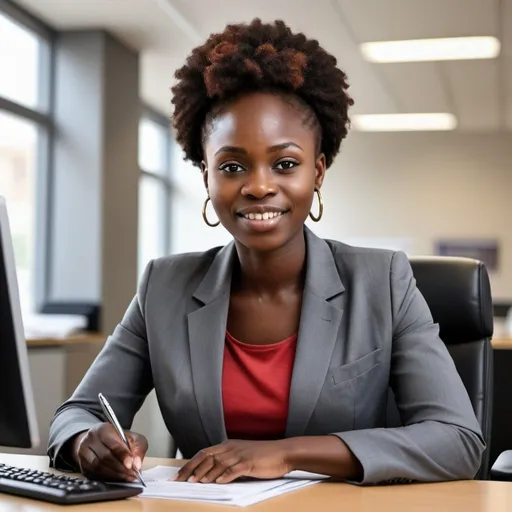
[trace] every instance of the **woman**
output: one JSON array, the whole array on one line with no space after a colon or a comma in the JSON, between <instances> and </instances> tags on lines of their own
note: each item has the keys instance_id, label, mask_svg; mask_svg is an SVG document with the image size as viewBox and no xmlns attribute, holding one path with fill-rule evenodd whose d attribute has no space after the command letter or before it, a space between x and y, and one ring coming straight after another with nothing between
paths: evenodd
<instances>
[{"instance_id":1,"label":"woman","mask_svg":"<svg viewBox=\"0 0 512 512\"><path fill-rule=\"evenodd\" d=\"M144 436L130 432L131 452L124 446L101 412L96 394L105 393L125 429L154 386L165 422L183 455L191 459L179 472L178 480L227 483L239 477L274 478L296 469L318 472L361 484L392 482L435 481L472 478L478 470L484 445L468 396L414 280L404 253L355 248L333 241L319 239L303 225L308 215L319 221L324 210L320 191L326 173L347 133L349 98L345 74L336 67L336 59L302 34L294 34L282 21L264 25L258 19L249 24L231 25L194 50L177 75L173 96L175 134L187 157L202 170L207 196L202 214L207 225L222 224L235 238L231 244L202 253L177 255L153 261L147 267L133 303L70 400L60 407L52 423L49 453L53 465L60 468L79 468L87 477L133 480L148 447ZM389 386L394 392L404 427L386 429L385 414ZM315 195L320 204L310 213Z\"/></svg>"}]
</instances>

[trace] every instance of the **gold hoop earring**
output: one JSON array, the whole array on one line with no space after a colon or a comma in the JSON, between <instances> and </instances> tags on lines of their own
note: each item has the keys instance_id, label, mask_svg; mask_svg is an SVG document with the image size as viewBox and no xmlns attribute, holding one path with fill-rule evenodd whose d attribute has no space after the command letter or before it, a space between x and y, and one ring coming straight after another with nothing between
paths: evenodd
<instances>
[{"instance_id":1,"label":"gold hoop earring","mask_svg":"<svg viewBox=\"0 0 512 512\"><path fill-rule=\"evenodd\" d=\"M315 217L311 212L309 214L310 218L315 222L319 222L322 217L323 213L323 202L321 194L319 189L315 189L316 194L317 193L319 205L319 211L318 216Z\"/></svg>"},{"instance_id":2,"label":"gold hoop earring","mask_svg":"<svg viewBox=\"0 0 512 512\"><path fill-rule=\"evenodd\" d=\"M206 211L208 202L211 200L209 196L208 196L205 201L202 208L202 216L204 221L207 225L211 227L215 227L219 225L220 224L220 220L215 223L212 223L208 220Z\"/></svg>"}]
</instances>

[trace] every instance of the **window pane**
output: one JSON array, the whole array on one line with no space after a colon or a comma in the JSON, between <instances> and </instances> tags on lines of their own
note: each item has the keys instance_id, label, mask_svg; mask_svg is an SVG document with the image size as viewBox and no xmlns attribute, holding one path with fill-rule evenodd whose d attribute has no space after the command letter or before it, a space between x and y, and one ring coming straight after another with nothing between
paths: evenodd
<instances>
[{"instance_id":1,"label":"window pane","mask_svg":"<svg viewBox=\"0 0 512 512\"><path fill-rule=\"evenodd\" d=\"M22 307L24 311L33 311L34 293L34 275L35 205L35 190L37 146L38 129L34 124L13 116L0 112L0 194L6 198L13 240Z\"/></svg>"},{"instance_id":2,"label":"window pane","mask_svg":"<svg viewBox=\"0 0 512 512\"><path fill-rule=\"evenodd\" d=\"M36 35L12 21L0 12L0 68L1 72L0 87L0 95L10 100L32 108L40 107L39 94L39 66L42 43Z\"/></svg>"},{"instance_id":3,"label":"window pane","mask_svg":"<svg viewBox=\"0 0 512 512\"><path fill-rule=\"evenodd\" d=\"M139 165L142 170L149 172L157 173L163 175L167 175L167 151L168 131L165 127L144 117L139 124Z\"/></svg>"},{"instance_id":4,"label":"window pane","mask_svg":"<svg viewBox=\"0 0 512 512\"><path fill-rule=\"evenodd\" d=\"M139 266L139 276L143 272L144 268L151 259L160 257L166 255L167 251L166 244L166 229L167 223L166 214L166 198L167 192L165 187L159 180L146 175L142 175L140 180L139 191L139 229L138 240L139 252L138 256Z\"/></svg>"}]
</instances>

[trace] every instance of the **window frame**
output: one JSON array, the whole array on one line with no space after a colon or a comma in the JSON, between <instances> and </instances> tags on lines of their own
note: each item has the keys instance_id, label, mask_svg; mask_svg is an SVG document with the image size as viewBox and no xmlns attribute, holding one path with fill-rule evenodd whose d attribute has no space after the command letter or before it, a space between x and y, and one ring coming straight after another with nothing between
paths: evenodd
<instances>
[{"instance_id":1,"label":"window frame","mask_svg":"<svg viewBox=\"0 0 512 512\"><path fill-rule=\"evenodd\" d=\"M53 144L55 128L54 117L55 40L56 32L43 22L18 5L9 0L0 0L0 14L4 15L35 35L45 43L44 50L39 54L38 95L41 101L42 111L28 107L4 97L0 93L0 112L11 114L20 119L33 123L38 129L37 155L35 169L36 197L35 212L35 238L34 243L35 249L33 270L34 274L33 305L35 310L41 309L49 296L49 286L50 280L49 271L51 240L51 232L50 225L52 200L50 196L52 180Z\"/></svg>"},{"instance_id":2,"label":"window frame","mask_svg":"<svg viewBox=\"0 0 512 512\"><path fill-rule=\"evenodd\" d=\"M165 130L166 135L165 139L166 143L165 148L165 173L158 173L149 171L143 168L139 164L140 178L144 177L154 180L165 189L165 198L163 228L165 231L163 240L166 254L169 254L171 250L171 211L173 187L171 172L172 152L174 147L170 131L170 123L167 117L146 104L142 104L140 118L141 122L145 118L153 122L161 127Z\"/></svg>"}]
</instances>

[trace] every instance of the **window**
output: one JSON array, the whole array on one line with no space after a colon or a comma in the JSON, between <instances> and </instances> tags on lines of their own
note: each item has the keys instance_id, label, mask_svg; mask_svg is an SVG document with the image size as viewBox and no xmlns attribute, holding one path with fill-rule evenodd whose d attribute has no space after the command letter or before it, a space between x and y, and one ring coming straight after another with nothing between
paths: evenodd
<instances>
[{"instance_id":1,"label":"window","mask_svg":"<svg viewBox=\"0 0 512 512\"><path fill-rule=\"evenodd\" d=\"M0 192L6 198L16 259L17 273L23 309L30 311L34 287L33 274L35 249L34 245L35 231L35 178L36 170L38 129L34 124L0 111Z\"/></svg>"},{"instance_id":2,"label":"window","mask_svg":"<svg viewBox=\"0 0 512 512\"><path fill-rule=\"evenodd\" d=\"M39 107L38 67L41 44L36 36L4 15L0 14L0 69L2 69L2 77L0 81L0 95L10 100L32 108Z\"/></svg>"},{"instance_id":3,"label":"window","mask_svg":"<svg viewBox=\"0 0 512 512\"><path fill-rule=\"evenodd\" d=\"M139 126L139 164L141 171L139 190L139 230L138 257L139 275L141 275L147 264L151 259L160 257L169 253L171 184L170 177L170 129L166 118L148 109L145 109Z\"/></svg>"},{"instance_id":4,"label":"window","mask_svg":"<svg viewBox=\"0 0 512 512\"><path fill-rule=\"evenodd\" d=\"M50 84L50 66L51 32L15 6L8 3L0 5L0 194L6 198L11 227L22 307L24 312L34 311L38 294L35 269L38 264L37 257L44 252L37 244L41 216L37 214L44 198L40 197L40 181L42 174L46 175L50 120L48 113Z\"/></svg>"}]
</instances>

